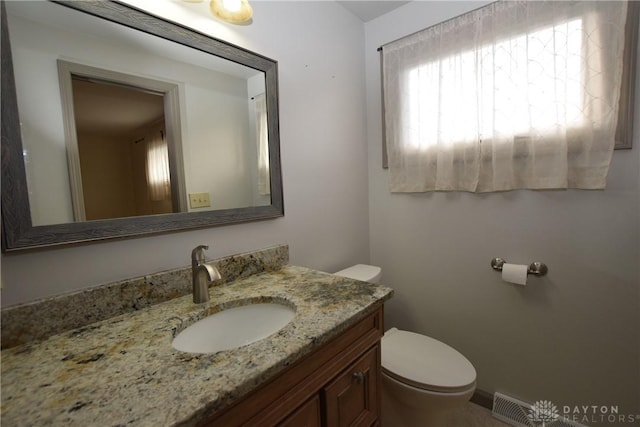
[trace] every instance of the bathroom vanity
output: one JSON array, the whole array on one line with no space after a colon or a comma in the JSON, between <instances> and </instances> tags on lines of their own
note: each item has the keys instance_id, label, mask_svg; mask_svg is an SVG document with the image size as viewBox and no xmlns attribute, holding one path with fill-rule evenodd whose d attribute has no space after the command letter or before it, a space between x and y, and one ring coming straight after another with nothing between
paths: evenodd
<instances>
[{"instance_id":1,"label":"bathroom vanity","mask_svg":"<svg viewBox=\"0 0 640 427\"><path fill-rule=\"evenodd\" d=\"M382 306L273 380L226 410L203 421L201 425L213 426L256 425L264 426L273 425L296 427L335 426L372 426L378 424L380 403L380 339L382 335Z\"/></svg>"},{"instance_id":2,"label":"bathroom vanity","mask_svg":"<svg viewBox=\"0 0 640 427\"><path fill-rule=\"evenodd\" d=\"M231 426L236 425L329 426L348 425L369 426L378 423L380 403L380 339L383 333L383 303L392 296L392 289L300 267L285 265L274 268L248 268L239 257L231 257L226 264L217 262L225 283L210 288L210 303L193 304L189 283L184 284L185 295L70 329L39 340L10 346L2 351L2 423L8 425L192 425ZM294 307L296 312L292 321L275 334L254 343L211 354L185 353L172 348L173 337L193 323L221 310L260 302L273 302ZM3 329L20 320L19 310L41 324L52 311L39 303L3 311ZM145 286L162 287L161 278L149 276L144 279ZM75 296L91 310L88 295ZM127 293L111 283L109 290L119 295ZM253 253L243 258L254 263L259 256ZM3 335L3 344L17 341ZM57 312L57 317L71 317L69 313ZM95 300L93 310L104 310ZM24 316L22 336L27 328ZM236 273L250 271L251 275Z\"/></svg>"}]
</instances>

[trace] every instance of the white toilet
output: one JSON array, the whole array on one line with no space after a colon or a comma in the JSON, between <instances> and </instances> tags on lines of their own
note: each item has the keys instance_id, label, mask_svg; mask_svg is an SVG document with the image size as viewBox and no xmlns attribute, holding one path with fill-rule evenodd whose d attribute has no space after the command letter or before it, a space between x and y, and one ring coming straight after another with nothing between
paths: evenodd
<instances>
[{"instance_id":1,"label":"white toilet","mask_svg":"<svg viewBox=\"0 0 640 427\"><path fill-rule=\"evenodd\" d=\"M382 357L382 427L418 427L441 426L448 411L466 403L474 393L476 382L476 371L468 359L451 347L435 339L416 333L390 328L381 339ZM381 267L359 264L333 274L341 276L374 283L380 282Z\"/></svg>"}]
</instances>

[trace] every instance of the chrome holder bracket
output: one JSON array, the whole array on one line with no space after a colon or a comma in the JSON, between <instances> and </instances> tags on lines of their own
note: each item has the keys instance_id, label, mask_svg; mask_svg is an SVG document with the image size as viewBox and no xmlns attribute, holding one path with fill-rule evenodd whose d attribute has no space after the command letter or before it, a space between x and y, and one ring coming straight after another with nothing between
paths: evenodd
<instances>
[{"instance_id":1,"label":"chrome holder bracket","mask_svg":"<svg viewBox=\"0 0 640 427\"><path fill-rule=\"evenodd\" d=\"M538 276L542 276L546 275L548 271L548 267L543 263L537 261L531 263L528 267L527 274ZM491 266L494 270L498 271L502 271L503 266L506 262L505 260L499 257L491 259Z\"/></svg>"}]
</instances>

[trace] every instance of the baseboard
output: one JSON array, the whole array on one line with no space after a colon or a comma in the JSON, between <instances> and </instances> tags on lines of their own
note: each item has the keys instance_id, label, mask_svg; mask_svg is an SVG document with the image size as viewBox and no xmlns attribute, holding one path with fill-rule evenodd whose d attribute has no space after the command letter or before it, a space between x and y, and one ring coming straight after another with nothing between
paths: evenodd
<instances>
[{"instance_id":1,"label":"baseboard","mask_svg":"<svg viewBox=\"0 0 640 427\"><path fill-rule=\"evenodd\" d=\"M486 408L492 411L493 403L493 394L479 389L476 389L473 395L470 400L472 402L478 405Z\"/></svg>"}]
</instances>

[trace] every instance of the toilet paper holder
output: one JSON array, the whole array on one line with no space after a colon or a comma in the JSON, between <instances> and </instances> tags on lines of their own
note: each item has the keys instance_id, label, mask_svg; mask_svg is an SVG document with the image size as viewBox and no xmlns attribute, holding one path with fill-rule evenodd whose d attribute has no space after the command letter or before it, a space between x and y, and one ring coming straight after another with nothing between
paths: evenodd
<instances>
[{"instance_id":1,"label":"toilet paper holder","mask_svg":"<svg viewBox=\"0 0 640 427\"><path fill-rule=\"evenodd\" d=\"M538 262L532 262L528 267L527 274L538 276L542 276L546 275L548 271L548 267L544 263ZM498 271L502 271L503 266L506 262L505 260L499 257L491 259L491 266L494 270Z\"/></svg>"}]
</instances>

